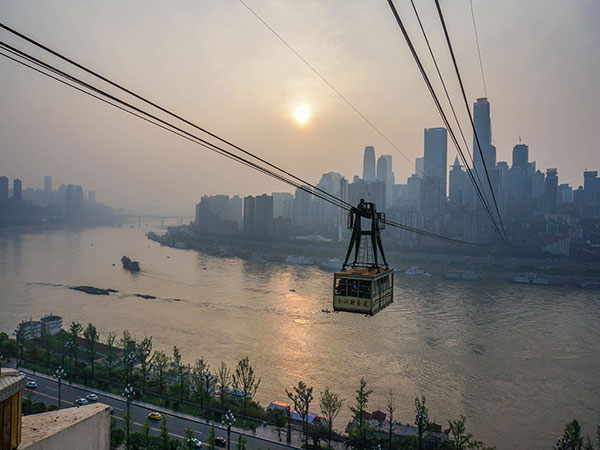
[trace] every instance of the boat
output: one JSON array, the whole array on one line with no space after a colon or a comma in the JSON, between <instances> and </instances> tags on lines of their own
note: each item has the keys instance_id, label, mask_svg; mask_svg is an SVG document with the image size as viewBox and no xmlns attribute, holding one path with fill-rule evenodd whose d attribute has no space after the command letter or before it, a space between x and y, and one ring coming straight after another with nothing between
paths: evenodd
<instances>
[{"instance_id":1,"label":"boat","mask_svg":"<svg viewBox=\"0 0 600 450\"><path fill-rule=\"evenodd\" d=\"M461 279L462 273L462 272L455 270L449 270L446 274L446 278L449 279Z\"/></svg>"},{"instance_id":2,"label":"boat","mask_svg":"<svg viewBox=\"0 0 600 450\"><path fill-rule=\"evenodd\" d=\"M471 271L466 271L461 273L461 279L463 280L474 281L478 281L481 279L480 278L475 272Z\"/></svg>"},{"instance_id":3,"label":"boat","mask_svg":"<svg viewBox=\"0 0 600 450\"><path fill-rule=\"evenodd\" d=\"M288 263L302 265L310 265L314 264L314 261L309 257L300 256L292 255L288 255L286 258L285 262Z\"/></svg>"},{"instance_id":4,"label":"boat","mask_svg":"<svg viewBox=\"0 0 600 450\"><path fill-rule=\"evenodd\" d=\"M321 262L319 266L322 270L334 270L336 271L340 269L342 265L343 261L341 259L336 258L332 259L331 259Z\"/></svg>"},{"instance_id":5,"label":"boat","mask_svg":"<svg viewBox=\"0 0 600 450\"><path fill-rule=\"evenodd\" d=\"M405 275L414 276L420 276L429 277L432 275L423 269L416 266L411 266L405 271Z\"/></svg>"},{"instance_id":6,"label":"boat","mask_svg":"<svg viewBox=\"0 0 600 450\"><path fill-rule=\"evenodd\" d=\"M584 280L579 283L579 287L585 289L600 289L600 280Z\"/></svg>"},{"instance_id":7,"label":"boat","mask_svg":"<svg viewBox=\"0 0 600 450\"><path fill-rule=\"evenodd\" d=\"M522 273L524 274L517 274L513 279L514 283L525 284L549 285L550 281L548 277L541 276L535 273Z\"/></svg>"},{"instance_id":8,"label":"boat","mask_svg":"<svg viewBox=\"0 0 600 450\"><path fill-rule=\"evenodd\" d=\"M128 270L132 272L139 272L140 270L139 262L137 261L132 260L128 257L124 255L121 259L122 264L124 269Z\"/></svg>"},{"instance_id":9,"label":"boat","mask_svg":"<svg viewBox=\"0 0 600 450\"><path fill-rule=\"evenodd\" d=\"M321 311L324 313L331 313L332 311L328 309L322 309Z\"/></svg>"}]
</instances>

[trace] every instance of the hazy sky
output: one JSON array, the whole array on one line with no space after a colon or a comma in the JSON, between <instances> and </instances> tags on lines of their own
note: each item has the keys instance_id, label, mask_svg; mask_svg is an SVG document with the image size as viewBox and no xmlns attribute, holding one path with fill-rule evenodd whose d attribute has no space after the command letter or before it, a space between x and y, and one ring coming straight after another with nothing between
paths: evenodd
<instances>
[{"instance_id":1,"label":"hazy sky","mask_svg":"<svg viewBox=\"0 0 600 450\"><path fill-rule=\"evenodd\" d=\"M31 36L211 130L316 183L323 172L337 171L349 178L361 173L363 146L375 145L376 155L391 154L397 182L405 182L415 167L378 135L237 0L149 1L5 1L0 2L1 22ZM44 175L53 175L55 185L72 182L97 191L98 200L117 207L134 207L141 211L153 205L189 214L202 194L257 194L274 191L290 191L289 187L136 119L0 57L0 175L22 178L25 186L42 187ZM480 38L498 160L511 161L511 149L521 136L538 168L559 167L559 182L581 185L583 168L600 169L600 153L597 142L600 66L600 3L596 0L473 0ZM423 153L423 128L443 125L385 0L245 0L257 12L400 148L411 161ZM484 96L468 0L444 0L442 4L470 100ZM462 117L466 120L432 0L416 0ZM432 77L433 71L408 0L395 0ZM307 123L300 126L293 116L294 107L304 103L312 114ZM1 30L1 39L57 63ZM448 163L454 161L455 149L449 144Z\"/></svg>"}]
</instances>

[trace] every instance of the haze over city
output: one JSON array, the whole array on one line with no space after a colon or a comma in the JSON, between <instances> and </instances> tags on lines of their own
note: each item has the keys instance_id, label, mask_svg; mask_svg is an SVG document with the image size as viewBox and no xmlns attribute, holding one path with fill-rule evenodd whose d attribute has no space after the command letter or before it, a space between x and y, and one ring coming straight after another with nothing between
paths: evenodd
<instances>
[{"instance_id":1,"label":"haze over city","mask_svg":"<svg viewBox=\"0 0 600 450\"><path fill-rule=\"evenodd\" d=\"M158 2L47 3L5 2L0 9L4 22L221 135L316 183L323 171L338 171L349 179L360 174L364 145L374 145L378 154L392 154L397 184L415 172L414 166L388 144L311 71L238 1L220 2L185 2L167 6ZM0 62L1 121L2 148L0 163L4 174L21 178L26 186L41 187L44 175L53 174L55 184L72 182L97 191L98 200L111 206L142 209L159 206L180 214L191 214L201 194L257 194L290 188L38 75L3 58ZM599 168L600 157L593 135L600 95L597 79L600 67L598 52L600 5L591 1L578 3L577 7L563 2L474 1L498 161L510 161L512 148L521 136L538 168L558 167L561 183L570 183L575 189L583 183L582 170ZM443 125L385 2L263 2L247 2L251 7L401 149L411 161L423 153L423 129ZM484 95L468 1L447 6L447 20L470 102ZM433 4L418 2L419 9L456 104L461 104ZM426 51L409 4L398 4L420 53ZM293 112L304 105L304 124L295 118ZM454 160L455 150L448 145L448 163ZM461 120L468 120L464 107L459 108ZM424 58L427 70L434 70L428 58Z\"/></svg>"}]
</instances>

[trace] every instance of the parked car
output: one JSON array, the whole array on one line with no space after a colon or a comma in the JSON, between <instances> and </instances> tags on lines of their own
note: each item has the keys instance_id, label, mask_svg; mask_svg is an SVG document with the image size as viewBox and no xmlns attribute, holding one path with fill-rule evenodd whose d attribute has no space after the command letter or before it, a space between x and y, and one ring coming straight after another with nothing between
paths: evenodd
<instances>
[{"instance_id":1,"label":"parked car","mask_svg":"<svg viewBox=\"0 0 600 450\"><path fill-rule=\"evenodd\" d=\"M83 406L88 404L89 403L87 399L85 398L79 398L75 400L75 403L79 406Z\"/></svg>"},{"instance_id":2,"label":"parked car","mask_svg":"<svg viewBox=\"0 0 600 450\"><path fill-rule=\"evenodd\" d=\"M162 415L158 412L154 411L149 413L148 412L147 418L153 420L157 420L157 421L162 419Z\"/></svg>"},{"instance_id":3,"label":"parked car","mask_svg":"<svg viewBox=\"0 0 600 450\"><path fill-rule=\"evenodd\" d=\"M202 443L199 439L195 438L192 438L188 440L188 442L191 446L192 448L197 449L201 449L202 447Z\"/></svg>"},{"instance_id":4,"label":"parked car","mask_svg":"<svg viewBox=\"0 0 600 450\"><path fill-rule=\"evenodd\" d=\"M222 447L226 447L227 444L226 439L220 436L217 436L215 439L215 444L218 446Z\"/></svg>"},{"instance_id":5,"label":"parked car","mask_svg":"<svg viewBox=\"0 0 600 450\"><path fill-rule=\"evenodd\" d=\"M86 399L91 402L94 402L98 401L98 396L96 394L92 393L91 393L86 396Z\"/></svg>"},{"instance_id":6,"label":"parked car","mask_svg":"<svg viewBox=\"0 0 600 450\"><path fill-rule=\"evenodd\" d=\"M27 388L33 389L38 387L38 383L35 380L31 380L27 382L26 385Z\"/></svg>"}]
</instances>

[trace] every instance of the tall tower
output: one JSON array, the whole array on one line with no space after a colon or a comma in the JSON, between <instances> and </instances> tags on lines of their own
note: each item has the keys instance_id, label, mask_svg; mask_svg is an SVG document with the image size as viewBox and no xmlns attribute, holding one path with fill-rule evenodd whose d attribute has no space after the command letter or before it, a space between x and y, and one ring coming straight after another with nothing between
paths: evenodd
<instances>
[{"instance_id":1,"label":"tall tower","mask_svg":"<svg viewBox=\"0 0 600 450\"><path fill-rule=\"evenodd\" d=\"M426 177L439 177L440 181L439 189L442 197L442 201L446 199L447 173L447 132L446 128L430 128L424 130L424 173Z\"/></svg>"},{"instance_id":2,"label":"tall tower","mask_svg":"<svg viewBox=\"0 0 600 450\"><path fill-rule=\"evenodd\" d=\"M363 168L363 180L368 182L372 182L376 180L375 173L375 152L373 146L366 146L364 151Z\"/></svg>"},{"instance_id":3,"label":"tall tower","mask_svg":"<svg viewBox=\"0 0 600 450\"><path fill-rule=\"evenodd\" d=\"M485 165L488 170L493 169L496 164L496 150L492 143L492 131L490 113L490 104L484 96L483 98L478 98L474 105L473 111L475 132L473 138L473 148L474 166L484 187L487 183L482 158L482 154L485 161ZM481 154L479 150L478 141L481 147Z\"/></svg>"},{"instance_id":4,"label":"tall tower","mask_svg":"<svg viewBox=\"0 0 600 450\"><path fill-rule=\"evenodd\" d=\"M16 201L21 201L22 199L22 183L20 179L14 179L13 182L13 199Z\"/></svg>"},{"instance_id":5,"label":"tall tower","mask_svg":"<svg viewBox=\"0 0 600 450\"><path fill-rule=\"evenodd\" d=\"M377 205L380 210L381 210L392 205L392 193L394 182L394 178L392 170L392 155L381 155L377 161L377 181L381 181L385 183L386 200L385 203L387 204Z\"/></svg>"},{"instance_id":6,"label":"tall tower","mask_svg":"<svg viewBox=\"0 0 600 450\"><path fill-rule=\"evenodd\" d=\"M459 162L456 156L454 163L451 167L452 169L449 174L449 198L452 203L454 207L463 205L465 197L465 182L467 182L467 175L462 166Z\"/></svg>"},{"instance_id":7,"label":"tall tower","mask_svg":"<svg viewBox=\"0 0 600 450\"><path fill-rule=\"evenodd\" d=\"M523 169L524 174L527 174L529 162L528 159L528 151L529 149L527 145L523 144L518 144L514 146L512 156L512 167L519 167Z\"/></svg>"},{"instance_id":8,"label":"tall tower","mask_svg":"<svg viewBox=\"0 0 600 450\"><path fill-rule=\"evenodd\" d=\"M4 176L0 176L0 202L3 201L7 201L9 197L9 190L8 185L9 187L9 182L8 177Z\"/></svg>"}]
</instances>

